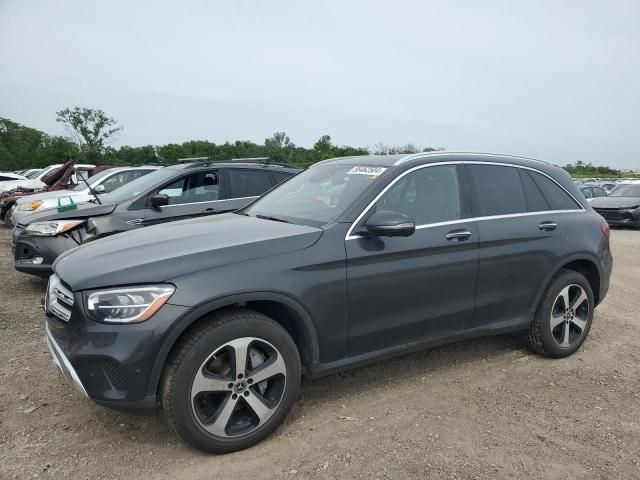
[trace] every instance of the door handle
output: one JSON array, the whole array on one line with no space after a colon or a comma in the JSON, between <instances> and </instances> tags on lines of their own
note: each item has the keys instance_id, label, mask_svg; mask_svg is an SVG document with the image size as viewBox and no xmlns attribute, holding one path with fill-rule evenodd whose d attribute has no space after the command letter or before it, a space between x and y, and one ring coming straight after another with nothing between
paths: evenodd
<instances>
[{"instance_id":1,"label":"door handle","mask_svg":"<svg viewBox=\"0 0 640 480\"><path fill-rule=\"evenodd\" d=\"M538 225L538 229L545 231L551 231L555 230L558 226L558 224L553 222L543 222Z\"/></svg>"},{"instance_id":2,"label":"door handle","mask_svg":"<svg viewBox=\"0 0 640 480\"><path fill-rule=\"evenodd\" d=\"M464 230L453 230L446 234L445 237L447 240L454 241L462 241L466 240L471 237L472 233L470 231Z\"/></svg>"},{"instance_id":3,"label":"door handle","mask_svg":"<svg viewBox=\"0 0 640 480\"><path fill-rule=\"evenodd\" d=\"M220 211L214 208L208 208L203 211L206 213L216 213Z\"/></svg>"}]
</instances>

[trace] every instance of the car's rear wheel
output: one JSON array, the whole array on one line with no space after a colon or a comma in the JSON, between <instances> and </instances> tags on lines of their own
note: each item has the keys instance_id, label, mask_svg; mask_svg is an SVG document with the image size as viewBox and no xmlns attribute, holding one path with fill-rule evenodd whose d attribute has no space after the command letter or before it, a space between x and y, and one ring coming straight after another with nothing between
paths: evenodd
<instances>
[{"instance_id":1,"label":"car's rear wheel","mask_svg":"<svg viewBox=\"0 0 640 480\"><path fill-rule=\"evenodd\" d=\"M162 406L171 424L187 443L203 451L221 453L236 451L252 446L270 435L284 419L297 397L300 386L300 359L295 343L284 328L271 319L255 311L243 309L234 309L217 313L206 319L182 341L166 368L161 391Z\"/></svg>"},{"instance_id":2,"label":"car's rear wheel","mask_svg":"<svg viewBox=\"0 0 640 480\"><path fill-rule=\"evenodd\" d=\"M570 270L561 270L550 283L540 302L526 339L530 348L536 352L546 356L558 358L570 355L580 348L587 336L592 323L594 311L594 296L588 280L578 272Z\"/></svg>"}]
</instances>

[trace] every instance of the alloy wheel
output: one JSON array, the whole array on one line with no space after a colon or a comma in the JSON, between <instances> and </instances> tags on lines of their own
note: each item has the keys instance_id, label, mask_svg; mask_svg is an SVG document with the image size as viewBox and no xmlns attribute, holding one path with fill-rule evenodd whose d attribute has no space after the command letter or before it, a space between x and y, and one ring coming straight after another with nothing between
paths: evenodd
<instances>
[{"instance_id":1,"label":"alloy wheel","mask_svg":"<svg viewBox=\"0 0 640 480\"><path fill-rule=\"evenodd\" d=\"M204 430L217 437L238 437L252 433L267 422L276 411L281 401L285 391L287 372L284 360L279 351L267 341L253 337L241 337L228 342L215 350L202 364L195 374L191 389L191 402L193 412L198 423Z\"/></svg>"},{"instance_id":2,"label":"alloy wheel","mask_svg":"<svg viewBox=\"0 0 640 480\"><path fill-rule=\"evenodd\" d=\"M560 347L567 348L571 347L581 340L589 321L591 308L587 294L581 285L572 284L563 288L556 298L551 312L550 327L553 338Z\"/></svg>"}]
</instances>

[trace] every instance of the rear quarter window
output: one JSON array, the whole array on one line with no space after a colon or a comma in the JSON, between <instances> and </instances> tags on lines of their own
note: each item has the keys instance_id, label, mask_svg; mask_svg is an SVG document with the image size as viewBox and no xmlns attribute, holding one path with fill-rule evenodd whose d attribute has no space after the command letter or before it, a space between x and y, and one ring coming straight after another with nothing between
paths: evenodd
<instances>
[{"instance_id":1,"label":"rear quarter window","mask_svg":"<svg viewBox=\"0 0 640 480\"><path fill-rule=\"evenodd\" d=\"M571 210L582 209L582 206L575 201L567 192L551 179L539 173L531 171L529 174L540 189L553 210Z\"/></svg>"}]
</instances>

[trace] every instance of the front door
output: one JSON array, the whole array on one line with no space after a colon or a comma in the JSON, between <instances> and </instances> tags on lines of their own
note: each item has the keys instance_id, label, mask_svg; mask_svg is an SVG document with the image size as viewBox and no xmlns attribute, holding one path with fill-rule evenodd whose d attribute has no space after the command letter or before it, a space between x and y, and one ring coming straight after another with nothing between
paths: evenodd
<instances>
[{"instance_id":1,"label":"front door","mask_svg":"<svg viewBox=\"0 0 640 480\"><path fill-rule=\"evenodd\" d=\"M145 210L143 222L145 226L223 212L227 211L226 200L220 198L219 172L213 169L196 172L182 177L162 187L155 193L167 195L169 199L169 204L158 208L154 208L148 205Z\"/></svg>"},{"instance_id":2,"label":"front door","mask_svg":"<svg viewBox=\"0 0 640 480\"><path fill-rule=\"evenodd\" d=\"M346 241L348 314L351 355L356 355L396 345L405 344L428 338L457 332L469 326L473 315L475 286L478 260L478 234L474 221L464 219L469 217L466 199L463 167L454 165L427 165L401 177L387 189L365 216L363 221L377 210L391 210L410 215L417 226L414 234L408 237L348 237Z\"/></svg>"}]
</instances>

